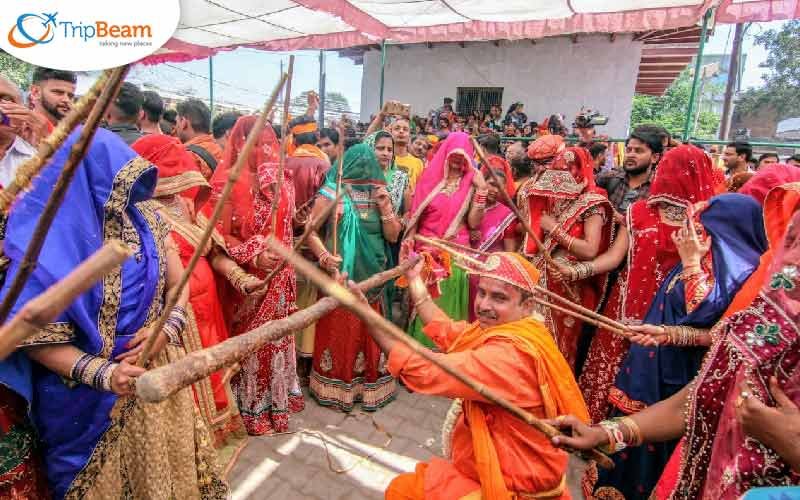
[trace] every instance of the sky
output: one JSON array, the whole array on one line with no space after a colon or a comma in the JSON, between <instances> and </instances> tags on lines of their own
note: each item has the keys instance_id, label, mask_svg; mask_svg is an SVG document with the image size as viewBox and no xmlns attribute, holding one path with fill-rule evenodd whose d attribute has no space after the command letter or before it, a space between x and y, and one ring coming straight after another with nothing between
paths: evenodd
<instances>
[{"instance_id":1,"label":"sky","mask_svg":"<svg viewBox=\"0 0 800 500\"><path fill-rule=\"evenodd\" d=\"M262 105L279 77L282 61L285 69L288 64L289 53L266 52L253 49L238 49L234 51L221 53L213 57L215 102L223 101L241 108L257 109ZM138 65L132 69L129 79L138 84L152 84L161 89L173 91L179 94L191 94L206 99L209 94L209 61L205 59L186 63L174 63L151 66ZM328 52L326 56L327 92L341 92L349 102L351 111L358 112L360 108L362 68L349 59L340 57L334 52ZM743 76L742 89L761 85L765 69L758 67L768 56L764 48L754 44L754 36L768 29L780 29L783 21L769 23L755 23L748 30L744 41L743 52L747 55ZM295 56L295 74L292 92L294 96L305 90L319 90L319 51L296 51ZM705 49L707 54L731 53L734 25L717 25ZM82 85L88 87L94 78L86 78Z\"/></svg>"}]
</instances>

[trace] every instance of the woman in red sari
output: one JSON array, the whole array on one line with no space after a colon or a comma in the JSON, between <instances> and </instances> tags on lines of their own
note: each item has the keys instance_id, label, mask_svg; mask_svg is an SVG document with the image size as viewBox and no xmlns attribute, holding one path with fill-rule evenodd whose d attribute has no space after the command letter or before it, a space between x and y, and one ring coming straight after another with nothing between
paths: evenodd
<instances>
[{"instance_id":1,"label":"woman in red sari","mask_svg":"<svg viewBox=\"0 0 800 500\"><path fill-rule=\"evenodd\" d=\"M554 161L526 190L527 210L531 227L540 229L539 238L548 254L567 265L578 262L590 260L608 249L612 239L613 209L606 197L595 192L592 159L584 148L572 147L559 154ZM542 269L540 286L593 310L597 309L605 288L605 274L570 282L563 281L546 264L543 254L527 233L524 238L523 252L538 269ZM548 327L571 368L575 371L578 344L583 324L573 317L545 307L542 311Z\"/></svg>"},{"instance_id":2,"label":"woman in red sari","mask_svg":"<svg viewBox=\"0 0 800 500\"><path fill-rule=\"evenodd\" d=\"M160 206L159 213L171 227L171 239L177 246L183 265L187 265L195 251L204 229L196 220L196 207L206 201L210 193L210 187L198 168L192 157L178 139L168 136L150 134L136 141L131 147L141 156L157 166L159 179L153 196ZM243 292L256 289L262 282L253 276L247 275L227 256L224 243L219 233L215 232L213 240L193 271L189 282L190 296L187 311L187 325L183 333L183 342L188 353L215 345L229 338L229 334L218 293L215 272L235 283L247 284ZM219 371L193 385L196 402L212 434L215 447L224 446L230 436L244 435L243 424L223 371Z\"/></svg>"},{"instance_id":3,"label":"woman in red sari","mask_svg":"<svg viewBox=\"0 0 800 500\"><path fill-rule=\"evenodd\" d=\"M671 397L625 419L604 423L619 430L620 443L610 443L609 433L601 426L590 427L569 416L554 422L563 429L570 429L573 437L553 438L556 445L582 450L611 445L617 450L640 443L659 442L684 437L678 468L677 481L661 482L655 492L654 498L726 500L737 499L754 487L800 485L800 456L797 452L797 437L790 428L798 419L797 409L800 399L800 285L797 263L800 259L800 213L793 212L781 244L774 249L775 256L766 281L750 306L737 312L714 327L712 336L716 338L698 375L692 383ZM776 204L786 206L780 199L787 195L796 200L796 188L775 190ZM754 426L757 411L764 413L760 426Z\"/></svg>"},{"instance_id":4,"label":"woman in red sari","mask_svg":"<svg viewBox=\"0 0 800 500\"><path fill-rule=\"evenodd\" d=\"M293 246L292 221L294 206L294 186L287 169L283 183L277 208L276 227L272 228L272 204L279 163L279 144L272 127L268 125L263 130L245 165L230 197L227 202L217 228L224 238L230 257L248 273L263 279L280 260L265 247L268 236L272 235L288 247ZM266 346L241 361L241 371L232 378L231 383L248 434L261 435L287 431L290 413L301 411L305 405L297 378L294 337L287 336ZM222 292L223 303L227 306L232 335L238 335L295 312L296 286L294 270L287 264L270 282L265 295L243 297L239 292L227 287ZM206 218L212 212L227 180L230 171L237 159L256 120L256 116L247 116L239 119L232 130L220 164L211 179L212 195L203 211Z\"/></svg>"},{"instance_id":5,"label":"woman in red sari","mask_svg":"<svg viewBox=\"0 0 800 500\"><path fill-rule=\"evenodd\" d=\"M640 200L629 207L626 218L625 231L620 231L609 250L592 261L565 266L561 270L567 279L571 279L605 273L617 267L627 259L627 265L613 285L603 315L622 322L636 324L642 321L666 276L681 261L671 236L685 219L687 206L710 199L713 194L714 184L710 161L703 151L693 146L686 145L674 149L667 153L661 161L648 200ZM588 356L579 380L593 423L604 419L610 411L609 395L619 368L629 348L629 342L610 331L599 328L590 345Z\"/></svg>"}]
</instances>

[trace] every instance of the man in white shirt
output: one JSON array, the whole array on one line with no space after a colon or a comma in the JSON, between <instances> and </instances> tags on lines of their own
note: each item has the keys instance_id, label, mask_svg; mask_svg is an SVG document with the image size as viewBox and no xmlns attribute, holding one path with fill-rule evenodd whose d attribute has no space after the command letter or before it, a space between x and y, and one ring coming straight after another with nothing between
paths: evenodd
<instances>
[{"instance_id":1,"label":"man in white shirt","mask_svg":"<svg viewBox=\"0 0 800 500\"><path fill-rule=\"evenodd\" d=\"M13 179L17 169L20 164L35 154L37 144L47 133L46 119L23 105L21 93L16 85L4 77L0 75L0 186L8 186Z\"/></svg>"}]
</instances>

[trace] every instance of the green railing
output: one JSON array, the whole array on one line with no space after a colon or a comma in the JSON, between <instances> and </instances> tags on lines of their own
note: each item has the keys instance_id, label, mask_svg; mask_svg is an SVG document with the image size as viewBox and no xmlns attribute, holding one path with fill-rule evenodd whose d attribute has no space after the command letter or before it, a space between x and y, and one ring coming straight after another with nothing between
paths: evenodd
<instances>
[{"instance_id":1,"label":"green railing","mask_svg":"<svg viewBox=\"0 0 800 500\"><path fill-rule=\"evenodd\" d=\"M800 149L800 142L796 143L784 143L763 141L753 142L748 141L748 144L753 147L770 147L777 148ZM725 145L730 143L731 141L714 140L696 139L693 138L689 140L692 143L708 145ZM530 142L536 140L537 137L501 137L500 141L515 141ZM622 138L609 138L611 139L602 138L602 142L624 142L628 139ZM569 137L568 135L567 140L577 140L577 137Z\"/></svg>"}]
</instances>

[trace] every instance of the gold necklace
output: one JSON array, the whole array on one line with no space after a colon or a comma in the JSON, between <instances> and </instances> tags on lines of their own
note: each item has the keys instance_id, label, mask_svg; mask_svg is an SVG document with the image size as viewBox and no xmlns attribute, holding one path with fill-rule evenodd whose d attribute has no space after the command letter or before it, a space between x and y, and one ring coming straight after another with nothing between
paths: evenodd
<instances>
[{"instance_id":1,"label":"gold necklace","mask_svg":"<svg viewBox=\"0 0 800 500\"><path fill-rule=\"evenodd\" d=\"M445 195L450 196L455 193L458 189L462 178L459 177L453 181L447 179L445 186L442 191Z\"/></svg>"}]
</instances>

